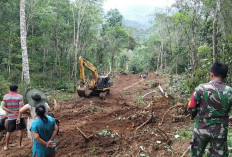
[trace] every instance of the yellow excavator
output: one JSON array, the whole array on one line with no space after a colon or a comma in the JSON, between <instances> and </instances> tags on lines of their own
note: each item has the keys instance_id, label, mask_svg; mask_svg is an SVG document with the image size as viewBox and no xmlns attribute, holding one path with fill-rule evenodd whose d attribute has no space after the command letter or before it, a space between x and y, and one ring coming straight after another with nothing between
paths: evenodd
<instances>
[{"instance_id":1,"label":"yellow excavator","mask_svg":"<svg viewBox=\"0 0 232 157\"><path fill-rule=\"evenodd\" d=\"M99 76L97 70L97 68L91 63L80 56L79 58L80 70L80 78L81 80L79 88L77 90L79 96L82 97L98 96L102 99L105 99L109 94L110 90L109 88L114 85L113 84L108 75L104 76ZM92 72L92 80L87 85L87 82L85 78L85 68L86 68Z\"/></svg>"}]
</instances>

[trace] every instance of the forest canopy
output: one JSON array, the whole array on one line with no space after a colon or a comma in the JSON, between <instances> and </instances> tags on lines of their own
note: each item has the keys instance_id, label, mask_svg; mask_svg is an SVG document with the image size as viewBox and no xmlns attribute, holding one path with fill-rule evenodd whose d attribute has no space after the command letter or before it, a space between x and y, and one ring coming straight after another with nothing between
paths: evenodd
<instances>
[{"instance_id":1,"label":"forest canopy","mask_svg":"<svg viewBox=\"0 0 232 157\"><path fill-rule=\"evenodd\" d=\"M210 66L213 62L220 61L227 63L231 70L232 54L232 9L231 11L232 4L231 0L178 0L170 7L163 9L155 9L151 17L151 27L144 29L134 28L125 24L122 14L116 9L105 12L103 8L103 0L80 0L71 2L68 0L26 0L26 12L25 16L26 20L27 40L26 39L31 82L29 86L40 87L44 87L52 89L66 89L73 90L73 86L78 84L79 75L78 56L82 56L96 66L100 74L106 74L111 68L113 72L121 71L127 73L140 73L157 71L168 74L180 74L186 76L186 85L189 93L198 84L208 80L208 71ZM1 0L0 3L0 65L0 78L1 88L5 89L6 85L12 83L22 83L22 52L20 38L20 1L15 1ZM231 85L231 73L226 82Z\"/></svg>"}]
</instances>

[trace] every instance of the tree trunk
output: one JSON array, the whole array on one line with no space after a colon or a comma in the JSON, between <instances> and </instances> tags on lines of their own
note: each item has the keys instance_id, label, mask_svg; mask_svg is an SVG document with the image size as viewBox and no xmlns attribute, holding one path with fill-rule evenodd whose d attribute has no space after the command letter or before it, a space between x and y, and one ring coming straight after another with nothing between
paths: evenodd
<instances>
[{"instance_id":1,"label":"tree trunk","mask_svg":"<svg viewBox=\"0 0 232 157\"><path fill-rule=\"evenodd\" d=\"M161 53L160 57L161 65L160 64L161 71L163 68L163 38L162 40L160 50L160 55Z\"/></svg>"},{"instance_id":2,"label":"tree trunk","mask_svg":"<svg viewBox=\"0 0 232 157\"><path fill-rule=\"evenodd\" d=\"M160 60L161 50L159 54L158 53L157 64L157 69L158 71L160 66L159 65Z\"/></svg>"},{"instance_id":3,"label":"tree trunk","mask_svg":"<svg viewBox=\"0 0 232 157\"><path fill-rule=\"evenodd\" d=\"M75 39L76 32L75 34L76 29L76 25L75 18L74 8L72 7L73 21L73 45L75 45L76 41L75 42L76 37ZM75 51L75 48L74 49Z\"/></svg>"},{"instance_id":4,"label":"tree trunk","mask_svg":"<svg viewBox=\"0 0 232 157\"><path fill-rule=\"evenodd\" d=\"M57 72L58 67L57 69L58 62L58 50L59 52L58 47L58 43L57 34L57 30L56 29L58 28L54 28L54 34L55 40L54 40L55 54L55 61L54 65L55 73L57 73Z\"/></svg>"},{"instance_id":5,"label":"tree trunk","mask_svg":"<svg viewBox=\"0 0 232 157\"><path fill-rule=\"evenodd\" d=\"M76 23L74 10L74 6L70 7L72 8L73 22L73 52L77 51L76 50L75 43L76 45ZM74 70L75 69L73 64L69 64L71 63L71 54L72 53L68 52L68 58L67 56L69 67L68 65L69 69L69 79L70 81L73 80ZM74 90L76 90L76 87L74 82Z\"/></svg>"},{"instance_id":6,"label":"tree trunk","mask_svg":"<svg viewBox=\"0 0 232 157\"><path fill-rule=\"evenodd\" d=\"M162 67L163 69L167 67L167 62L166 58L167 54L165 50L164 51L165 42L164 44L165 41L163 37L162 39L162 45L161 49L162 53Z\"/></svg>"},{"instance_id":7,"label":"tree trunk","mask_svg":"<svg viewBox=\"0 0 232 157\"><path fill-rule=\"evenodd\" d=\"M225 62L225 44L223 44L223 62Z\"/></svg>"},{"instance_id":8,"label":"tree trunk","mask_svg":"<svg viewBox=\"0 0 232 157\"><path fill-rule=\"evenodd\" d=\"M195 71L197 67L197 57L196 52L197 54L197 47L196 49L197 44L196 40L197 30L198 25L196 24L198 23L197 18L197 5L195 1L194 16L193 16L192 31L192 37L193 35L192 40L192 50L191 55L192 65L193 71Z\"/></svg>"},{"instance_id":9,"label":"tree trunk","mask_svg":"<svg viewBox=\"0 0 232 157\"><path fill-rule=\"evenodd\" d=\"M11 45L12 43L11 38L9 38L9 42L8 55L8 59L7 66L8 72L10 75L11 71L11 50L12 52ZM12 32L10 27L10 37L12 35Z\"/></svg>"},{"instance_id":10,"label":"tree trunk","mask_svg":"<svg viewBox=\"0 0 232 157\"><path fill-rule=\"evenodd\" d=\"M218 26L218 21L220 12L221 0L217 0L216 10L215 13L213 25L213 34L212 38L213 42L213 63L217 62L217 53L218 55L217 47L217 43L218 45L217 40L217 32L218 28L217 24Z\"/></svg>"},{"instance_id":11,"label":"tree trunk","mask_svg":"<svg viewBox=\"0 0 232 157\"><path fill-rule=\"evenodd\" d=\"M76 36L75 43L74 59L74 92L78 91L77 90L77 68L78 60L79 44L80 32L80 28L82 20L82 16L81 16L83 9L82 11L83 7L82 9L83 5L83 1L81 1L79 5L78 17L77 26Z\"/></svg>"},{"instance_id":12,"label":"tree trunk","mask_svg":"<svg viewBox=\"0 0 232 157\"><path fill-rule=\"evenodd\" d=\"M44 46L43 57L43 76L45 76L46 62L46 50Z\"/></svg>"},{"instance_id":13,"label":"tree trunk","mask_svg":"<svg viewBox=\"0 0 232 157\"><path fill-rule=\"evenodd\" d=\"M115 62L114 64L115 56L115 50L113 50L112 56L111 60L112 64L111 66L113 70L114 68L114 66Z\"/></svg>"},{"instance_id":14,"label":"tree trunk","mask_svg":"<svg viewBox=\"0 0 232 157\"><path fill-rule=\"evenodd\" d=\"M25 83L29 85L30 83L29 64L28 59L27 45L26 41L27 39L26 40L27 34L26 26L25 9L25 0L20 0L20 33L21 41L22 57L22 78L25 82Z\"/></svg>"}]
</instances>

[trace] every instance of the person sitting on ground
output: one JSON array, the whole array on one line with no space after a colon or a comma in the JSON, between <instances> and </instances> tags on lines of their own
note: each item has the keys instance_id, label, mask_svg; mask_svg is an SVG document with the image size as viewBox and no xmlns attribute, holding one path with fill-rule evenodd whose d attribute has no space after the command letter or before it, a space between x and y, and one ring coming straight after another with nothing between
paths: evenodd
<instances>
[{"instance_id":1,"label":"person sitting on ground","mask_svg":"<svg viewBox=\"0 0 232 157\"><path fill-rule=\"evenodd\" d=\"M191 157L202 157L208 144L210 142L210 147L209 152L210 156L221 157L227 157L228 155L227 139L228 129L228 124L229 114L232 104L232 88L228 86L223 82L227 76L228 68L226 64L217 62L213 64L210 69L210 82L204 84L200 84L193 93L188 106L188 109L193 119L195 119L195 126L193 132L193 137L191 143Z\"/></svg>"},{"instance_id":2,"label":"person sitting on ground","mask_svg":"<svg viewBox=\"0 0 232 157\"><path fill-rule=\"evenodd\" d=\"M6 113L2 108L0 105L0 131L1 131L5 130L7 126L6 123L7 118Z\"/></svg>"},{"instance_id":3,"label":"person sitting on ground","mask_svg":"<svg viewBox=\"0 0 232 157\"><path fill-rule=\"evenodd\" d=\"M17 122L17 124L20 123L20 118L22 114L26 114L28 115L27 122L27 134L29 139L30 137L31 141L31 145L32 144L32 136L30 130L31 125L33 120L35 120L36 116L35 108L37 104L42 103L44 103L45 107L45 115L47 115L50 108L48 104L46 102L46 95L40 90L33 88L31 89L29 89L26 93L26 99L28 103L29 104L24 105L19 111Z\"/></svg>"},{"instance_id":4,"label":"person sitting on ground","mask_svg":"<svg viewBox=\"0 0 232 157\"><path fill-rule=\"evenodd\" d=\"M55 142L56 144L55 137L57 135L58 127L57 127L55 119L50 116L45 115L46 111L46 109L44 105L44 103L41 103L37 105L35 110L38 117L38 118L33 121L30 129L32 133L33 139L33 145L32 149L33 153L33 157L55 157L55 151L56 149Z\"/></svg>"},{"instance_id":5,"label":"person sitting on ground","mask_svg":"<svg viewBox=\"0 0 232 157\"><path fill-rule=\"evenodd\" d=\"M10 85L10 93L5 95L3 98L3 102L2 107L7 113L8 111L8 120L7 129L6 140L6 144L4 148L4 150L8 150L9 148L9 142L11 134L16 130L18 130L19 137L18 142L18 147L21 148L22 146L23 129L27 128L26 127L25 122L23 116L20 117L20 123L16 124L16 122L18 115L19 110L24 106L23 100L23 96L17 93L18 87L19 86L15 84L11 84L13 85Z\"/></svg>"}]
</instances>

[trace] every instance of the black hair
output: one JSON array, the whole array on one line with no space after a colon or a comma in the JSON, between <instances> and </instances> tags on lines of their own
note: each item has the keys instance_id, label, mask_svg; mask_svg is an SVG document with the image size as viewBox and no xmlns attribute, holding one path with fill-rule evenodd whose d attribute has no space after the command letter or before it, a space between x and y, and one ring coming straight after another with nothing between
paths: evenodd
<instances>
[{"instance_id":1,"label":"black hair","mask_svg":"<svg viewBox=\"0 0 232 157\"><path fill-rule=\"evenodd\" d=\"M43 103L39 103L36 107L35 111L36 111L37 116L39 116L43 121L45 124L48 120L47 117L45 115L46 109L45 108L45 104Z\"/></svg>"},{"instance_id":2,"label":"black hair","mask_svg":"<svg viewBox=\"0 0 232 157\"><path fill-rule=\"evenodd\" d=\"M13 84L11 85L10 86L10 91L16 92L18 88L18 85L17 84Z\"/></svg>"},{"instance_id":3,"label":"black hair","mask_svg":"<svg viewBox=\"0 0 232 157\"><path fill-rule=\"evenodd\" d=\"M210 72L214 74L214 76L218 77L222 77L220 78L225 79L227 76L228 70L228 66L226 64L219 62L217 62L213 64L210 69Z\"/></svg>"}]
</instances>

